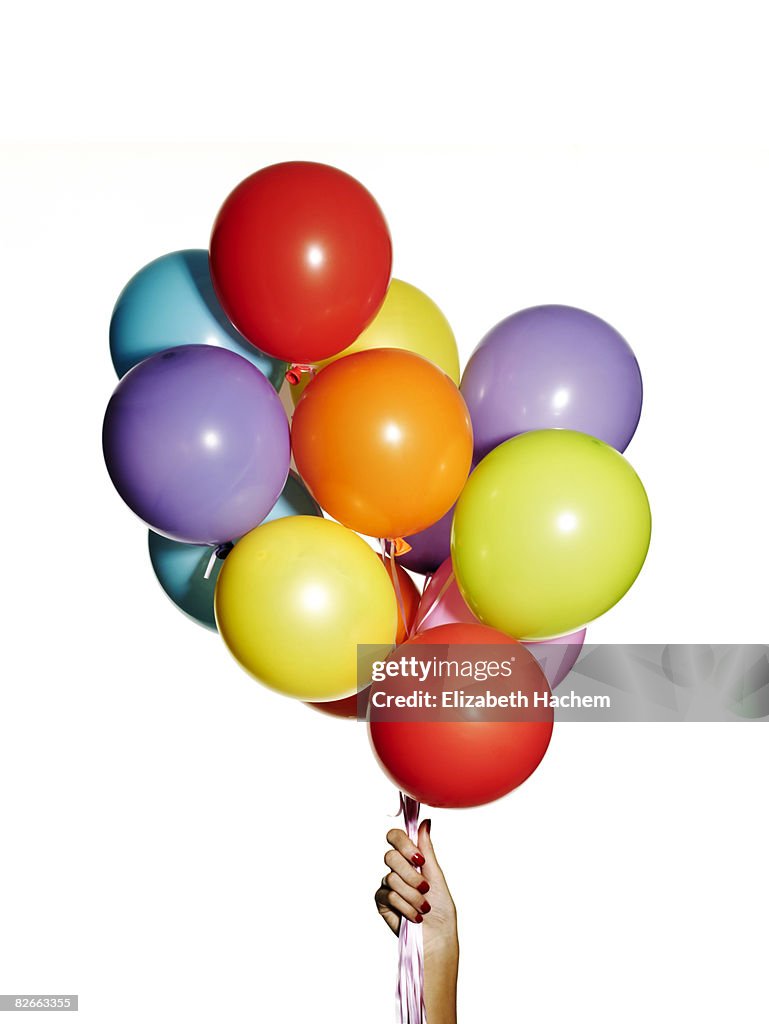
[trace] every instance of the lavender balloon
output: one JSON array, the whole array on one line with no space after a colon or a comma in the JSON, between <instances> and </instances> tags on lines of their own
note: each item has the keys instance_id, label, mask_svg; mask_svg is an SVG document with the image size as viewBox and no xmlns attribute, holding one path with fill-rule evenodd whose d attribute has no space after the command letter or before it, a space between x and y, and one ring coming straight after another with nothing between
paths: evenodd
<instances>
[{"instance_id":1,"label":"lavender balloon","mask_svg":"<svg viewBox=\"0 0 769 1024\"><path fill-rule=\"evenodd\" d=\"M406 569L424 575L432 574L450 555L451 526L455 508L453 505L443 517L424 530L404 538L411 546L411 550L402 555L397 556L397 561Z\"/></svg>"},{"instance_id":2,"label":"lavender balloon","mask_svg":"<svg viewBox=\"0 0 769 1024\"><path fill-rule=\"evenodd\" d=\"M418 574L429 575L435 573L445 560L450 557L451 528L456 507L456 502L439 520L419 533L405 537L404 540L411 546L411 550L397 557L398 562L405 568ZM478 460L473 459L470 473L475 469Z\"/></svg>"},{"instance_id":3,"label":"lavender balloon","mask_svg":"<svg viewBox=\"0 0 769 1024\"><path fill-rule=\"evenodd\" d=\"M281 492L288 476L290 452L288 423L279 397L264 375L241 356L219 347L192 345L163 351L137 364L119 383L106 410L103 431L104 458L114 485L128 506L154 530L176 540L199 544L218 544L241 536L265 519Z\"/></svg>"},{"instance_id":4,"label":"lavender balloon","mask_svg":"<svg viewBox=\"0 0 769 1024\"><path fill-rule=\"evenodd\" d=\"M462 378L461 391L469 409L473 425L476 462L507 439L532 429L565 428L595 436L622 453L630 442L639 421L642 402L642 382L638 363L630 346L614 328L591 313L569 306L547 305L525 309L503 320L483 338L469 361Z\"/></svg>"},{"instance_id":5,"label":"lavender balloon","mask_svg":"<svg viewBox=\"0 0 769 1024\"><path fill-rule=\"evenodd\" d=\"M540 641L528 641L523 644L537 660L550 685L551 689L555 689L568 675L574 667L582 650L587 630L583 628L573 633L563 636Z\"/></svg>"}]
</instances>

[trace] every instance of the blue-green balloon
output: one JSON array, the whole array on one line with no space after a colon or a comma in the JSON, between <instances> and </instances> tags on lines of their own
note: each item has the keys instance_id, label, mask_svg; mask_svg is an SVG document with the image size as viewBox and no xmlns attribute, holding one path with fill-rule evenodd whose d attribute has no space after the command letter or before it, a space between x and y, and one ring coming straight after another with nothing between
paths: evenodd
<instances>
[{"instance_id":1,"label":"blue-green balloon","mask_svg":"<svg viewBox=\"0 0 769 1024\"><path fill-rule=\"evenodd\" d=\"M197 622L213 630L217 629L214 616L214 595L216 583L223 561L217 557L209 578L205 578L206 569L215 549L210 546L181 543L149 530L149 552L153 568L161 585L168 596L180 609ZM264 522L296 515L308 515L322 517L323 513L297 474L291 470L282 493Z\"/></svg>"},{"instance_id":2,"label":"blue-green balloon","mask_svg":"<svg viewBox=\"0 0 769 1024\"><path fill-rule=\"evenodd\" d=\"M119 377L145 358L165 349L192 344L220 346L239 354L258 368L278 391L283 382L287 366L286 362L274 359L253 346L231 324L216 298L210 274L208 252L202 249L188 249L164 255L150 263L133 276L121 292L114 309L110 326L110 347L113 364Z\"/></svg>"}]
</instances>

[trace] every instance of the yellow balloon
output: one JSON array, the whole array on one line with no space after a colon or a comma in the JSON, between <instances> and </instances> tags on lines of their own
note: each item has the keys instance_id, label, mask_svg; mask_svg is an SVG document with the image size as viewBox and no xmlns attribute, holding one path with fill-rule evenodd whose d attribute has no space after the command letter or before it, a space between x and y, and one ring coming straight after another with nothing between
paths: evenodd
<instances>
[{"instance_id":1,"label":"yellow balloon","mask_svg":"<svg viewBox=\"0 0 769 1024\"><path fill-rule=\"evenodd\" d=\"M586 434L560 429L527 432L503 443L479 463L459 497L452 526L452 558L460 592L478 619L518 639L541 639L570 633L603 614L627 592L643 565L650 541L651 514L644 486L629 463L612 447Z\"/></svg>"},{"instance_id":2,"label":"yellow balloon","mask_svg":"<svg viewBox=\"0 0 769 1024\"><path fill-rule=\"evenodd\" d=\"M306 701L335 700L352 694L357 688L357 644L381 645L387 652L395 642L398 612L394 589L383 564L371 548L353 532L332 521L310 516L294 516L257 526L237 543L222 565L215 592L215 616L219 632L236 660L262 683L282 693Z\"/></svg>"},{"instance_id":3,"label":"yellow balloon","mask_svg":"<svg viewBox=\"0 0 769 1024\"><path fill-rule=\"evenodd\" d=\"M314 364L317 372L333 361L358 352L375 348L397 348L411 351L431 361L440 368L458 385L460 381L459 357L455 337L447 320L437 305L424 293L414 286L397 279L392 279L383 304L373 321L349 347L328 359ZM310 378L304 374L301 381L291 388L293 402L297 403Z\"/></svg>"}]
</instances>

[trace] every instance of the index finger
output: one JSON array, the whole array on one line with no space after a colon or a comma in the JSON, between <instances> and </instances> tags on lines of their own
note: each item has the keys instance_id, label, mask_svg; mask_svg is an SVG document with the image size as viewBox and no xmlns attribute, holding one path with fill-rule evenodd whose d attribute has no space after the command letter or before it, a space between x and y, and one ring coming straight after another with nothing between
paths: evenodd
<instances>
[{"instance_id":1,"label":"index finger","mask_svg":"<svg viewBox=\"0 0 769 1024\"><path fill-rule=\"evenodd\" d=\"M387 834L386 838L388 843L408 860L417 867L421 867L425 863L425 859L419 851L418 847L412 842L404 831L400 829L391 829Z\"/></svg>"}]
</instances>

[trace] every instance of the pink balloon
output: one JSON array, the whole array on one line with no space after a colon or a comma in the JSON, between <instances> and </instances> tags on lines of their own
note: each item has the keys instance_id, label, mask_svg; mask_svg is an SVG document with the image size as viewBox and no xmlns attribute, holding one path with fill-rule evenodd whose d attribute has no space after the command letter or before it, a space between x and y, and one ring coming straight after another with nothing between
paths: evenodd
<instances>
[{"instance_id":1,"label":"pink balloon","mask_svg":"<svg viewBox=\"0 0 769 1024\"><path fill-rule=\"evenodd\" d=\"M423 592L417 612L418 631L422 632L428 629L451 623L477 623L478 619L473 614L462 597L453 574L452 557L448 557L439 567L429 580Z\"/></svg>"},{"instance_id":2,"label":"pink balloon","mask_svg":"<svg viewBox=\"0 0 769 1024\"><path fill-rule=\"evenodd\" d=\"M430 579L421 598L416 617L416 631L420 632L450 623L474 623L478 621L462 597L453 574L452 562L450 556L441 565ZM573 668L580 654L587 631L583 629L560 637L539 641L528 641L524 644L538 661L552 689L559 685Z\"/></svg>"}]
</instances>

